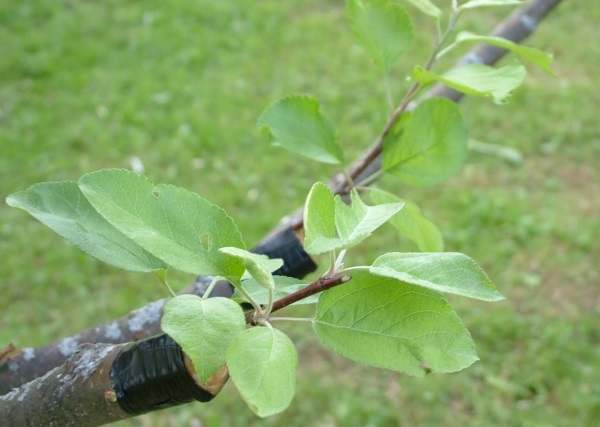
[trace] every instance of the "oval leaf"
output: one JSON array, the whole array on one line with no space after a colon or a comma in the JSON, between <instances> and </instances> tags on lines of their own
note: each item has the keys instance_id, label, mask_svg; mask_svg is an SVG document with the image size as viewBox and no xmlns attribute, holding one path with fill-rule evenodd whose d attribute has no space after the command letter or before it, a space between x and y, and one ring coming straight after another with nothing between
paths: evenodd
<instances>
[{"instance_id":1,"label":"oval leaf","mask_svg":"<svg viewBox=\"0 0 600 427\"><path fill-rule=\"evenodd\" d=\"M419 249L423 252L439 252L443 251L443 237L436 225L423 216L419 207L414 203L400 198L394 195L379 189L372 189L369 193L372 199L376 203L403 203L404 207L396 214L391 218L390 223L393 226L405 236L416 244Z\"/></svg>"},{"instance_id":2,"label":"oval leaf","mask_svg":"<svg viewBox=\"0 0 600 427\"><path fill-rule=\"evenodd\" d=\"M458 9L460 11L482 7L499 6L518 5L523 3L523 0L470 0L459 6Z\"/></svg>"},{"instance_id":3,"label":"oval leaf","mask_svg":"<svg viewBox=\"0 0 600 427\"><path fill-rule=\"evenodd\" d=\"M36 184L25 191L12 194L6 200L9 205L23 209L44 224L85 252L106 263L129 271L148 272L166 268L166 264L145 250L118 230L99 214L84 196L76 182L53 182Z\"/></svg>"},{"instance_id":4,"label":"oval leaf","mask_svg":"<svg viewBox=\"0 0 600 427\"><path fill-rule=\"evenodd\" d=\"M254 327L243 332L232 341L227 351L227 363L231 378L251 410L260 416L264 417L278 413L286 409L291 402L295 393L297 363L297 353L293 343L285 334L277 329L266 327Z\"/></svg>"},{"instance_id":5,"label":"oval leaf","mask_svg":"<svg viewBox=\"0 0 600 427\"><path fill-rule=\"evenodd\" d=\"M319 110L319 103L316 99L306 96L294 95L279 100L270 105L262 114L258 121L259 128L268 134L273 145L278 145L317 161L327 163L338 164L344 162L343 152L337 141L337 133L334 126Z\"/></svg>"},{"instance_id":6,"label":"oval leaf","mask_svg":"<svg viewBox=\"0 0 600 427\"><path fill-rule=\"evenodd\" d=\"M400 122L401 136L391 135L384 141L382 166L387 171L398 177L404 182L411 185L432 185L443 181L458 172L466 159L468 146L468 130L457 105L449 100L441 98L431 98L420 103L411 114L406 115Z\"/></svg>"},{"instance_id":7,"label":"oval leaf","mask_svg":"<svg viewBox=\"0 0 600 427\"><path fill-rule=\"evenodd\" d=\"M371 273L382 276L393 278L409 283L442 292L450 293L488 301L497 301L505 298L496 290L494 285L477 263L469 257L461 253L396 253L385 254L376 259L370 269Z\"/></svg>"},{"instance_id":8,"label":"oval leaf","mask_svg":"<svg viewBox=\"0 0 600 427\"><path fill-rule=\"evenodd\" d=\"M351 193L351 205L349 206L344 203L340 196L336 196L335 201L336 208L335 215L336 228L341 241L340 248L346 249L356 245L372 234L377 229L403 208L404 203L388 203L371 206L367 206L361 199L357 191L353 190Z\"/></svg>"},{"instance_id":9,"label":"oval leaf","mask_svg":"<svg viewBox=\"0 0 600 427\"><path fill-rule=\"evenodd\" d=\"M375 276L365 271L353 271L352 278L349 282L322 293L317 306L317 315L313 325L317 335L327 347L355 361L377 367L398 371L417 376L423 376L431 372L453 372L466 368L477 360L474 345L469 333L451 307L439 293L393 279Z\"/></svg>"},{"instance_id":10,"label":"oval leaf","mask_svg":"<svg viewBox=\"0 0 600 427\"><path fill-rule=\"evenodd\" d=\"M436 6L429 0L406 0L412 4L416 7L422 12L437 19L439 19L442 13L440 9Z\"/></svg>"},{"instance_id":11,"label":"oval leaf","mask_svg":"<svg viewBox=\"0 0 600 427\"><path fill-rule=\"evenodd\" d=\"M247 272L256 282L266 289L274 290L275 285L273 277L270 267L272 267L268 257L261 255L252 253L243 249L232 247L225 247L218 250L221 252L229 255L242 261ZM282 263L277 262L275 269L281 267Z\"/></svg>"},{"instance_id":12,"label":"oval leaf","mask_svg":"<svg viewBox=\"0 0 600 427\"><path fill-rule=\"evenodd\" d=\"M84 175L79 182L79 186L86 197L98 212L119 230L143 248L177 269L198 275L213 275L228 278L240 278L244 271L243 261L233 259L217 250L224 246L244 247L241 236L233 221L224 210L195 194L184 189L168 185L154 185L144 177L126 170L113 169L100 171Z\"/></svg>"},{"instance_id":13,"label":"oval leaf","mask_svg":"<svg viewBox=\"0 0 600 427\"><path fill-rule=\"evenodd\" d=\"M346 205L339 195L334 198L330 189L324 183L316 183L312 188L307 198L304 214L305 235L305 249L308 253L317 254L339 249L347 249L358 244L368 237L402 208L403 203L391 203L372 206L366 206L355 189L351 194L351 205Z\"/></svg>"},{"instance_id":14,"label":"oval leaf","mask_svg":"<svg viewBox=\"0 0 600 427\"><path fill-rule=\"evenodd\" d=\"M232 340L245 330L246 325L244 313L240 306L230 299L219 297L204 299L194 295L180 295L168 301L165 305L161 326L164 332L171 336L182 348L192 361L202 384L209 379L219 368L225 364L227 348Z\"/></svg>"},{"instance_id":15,"label":"oval leaf","mask_svg":"<svg viewBox=\"0 0 600 427\"><path fill-rule=\"evenodd\" d=\"M312 187L307 197L304 212L304 224L305 234L304 247L307 253L316 254L326 252L334 249L339 243L335 233L335 204L333 194L327 185L321 182L316 182Z\"/></svg>"},{"instance_id":16,"label":"oval leaf","mask_svg":"<svg viewBox=\"0 0 600 427\"><path fill-rule=\"evenodd\" d=\"M504 103L514 89L521 85L526 75L526 70L522 64L516 62L500 68L496 68L482 64L470 64L452 69L441 75L430 72L419 66L415 67L412 74L413 79L423 85L427 85L433 82L440 82L451 88L469 95L489 97L493 98L494 102L499 104Z\"/></svg>"},{"instance_id":17,"label":"oval leaf","mask_svg":"<svg viewBox=\"0 0 600 427\"><path fill-rule=\"evenodd\" d=\"M405 11L403 7L388 0L348 0L347 5L347 13L350 26L357 42L369 53L376 63L387 75L397 60L411 44L413 37L412 27L409 15Z\"/></svg>"},{"instance_id":18,"label":"oval leaf","mask_svg":"<svg viewBox=\"0 0 600 427\"><path fill-rule=\"evenodd\" d=\"M498 46L511 51L519 56L519 57L532 63L551 75L556 75L550 67L553 59L553 56L537 49L521 45L502 37L486 36L478 35L465 31L458 34L454 43L438 54L438 58L457 46L463 43L470 42L480 42Z\"/></svg>"}]
</instances>

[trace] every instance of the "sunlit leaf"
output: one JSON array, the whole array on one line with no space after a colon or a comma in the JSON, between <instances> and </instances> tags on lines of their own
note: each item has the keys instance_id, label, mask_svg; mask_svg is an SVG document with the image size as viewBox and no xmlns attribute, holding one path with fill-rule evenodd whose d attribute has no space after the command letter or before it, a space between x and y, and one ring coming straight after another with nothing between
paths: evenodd
<instances>
[{"instance_id":1,"label":"sunlit leaf","mask_svg":"<svg viewBox=\"0 0 600 427\"><path fill-rule=\"evenodd\" d=\"M246 324L243 311L237 303L227 298L220 297L203 299L195 295L180 295L170 300L165 304L163 317L161 321L161 329L177 342L192 361L202 383L212 376L226 361L226 353L231 341L245 330Z\"/></svg>"},{"instance_id":2,"label":"sunlit leaf","mask_svg":"<svg viewBox=\"0 0 600 427\"><path fill-rule=\"evenodd\" d=\"M464 254L447 252L441 253L405 253L393 252L382 255L376 259L370 269L373 274L397 279L409 283L442 292L455 294L487 301L497 301L505 298L496 289L494 285L479 265L472 259Z\"/></svg>"},{"instance_id":3,"label":"sunlit leaf","mask_svg":"<svg viewBox=\"0 0 600 427\"><path fill-rule=\"evenodd\" d=\"M314 329L321 341L329 348L357 362L418 376L423 376L431 372L454 372L465 368L477 360L474 344L469 333L447 301L437 292L393 279L377 276L365 271L352 271L352 280L342 285L323 292L317 305L317 312Z\"/></svg>"},{"instance_id":4,"label":"sunlit leaf","mask_svg":"<svg viewBox=\"0 0 600 427\"><path fill-rule=\"evenodd\" d=\"M324 183L316 183L311 190L307 198L304 214L305 238L305 249L308 253L317 254L339 249L347 249L358 244L369 236L378 228L402 208L402 203L392 203L373 206L367 206L354 189L351 194L351 205L346 205L339 196L333 197L332 193Z\"/></svg>"},{"instance_id":5,"label":"sunlit leaf","mask_svg":"<svg viewBox=\"0 0 600 427\"><path fill-rule=\"evenodd\" d=\"M295 393L297 362L297 353L293 343L284 333L277 329L268 327L254 327L243 332L232 341L227 351L227 363L231 378L251 410L260 416L264 417L278 413L284 410L290 405Z\"/></svg>"},{"instance_id":6,"label":"sunlit leaf","mask_svg":"<svg viewBox=\"0 0 600 427\"><path fill-rule=\"evenodd\" d=\"M379 189L372 189L369 193L372 200L376 203L404 203L404 207L396 214L391 218L390 223L401 233L416 244L419 249L424 252L441 252L443 249L443 239L442 234L436 225L423 216L420 209L416 204Z\"/></svg>"},{"instance_id":7,"label":"sunlit leaf","mask_svg":"<svg viewBox=\"0 0 600 427\"><path fill-rule=\"evenodd\" d=\"M385 73L389 73L397 59L402 55L411 44L413 37L412 27L409 15L405 11L402 6L387 0L347 0L347 13L350 26L358 43L371 55L377 65L382 68Z\"/></svg>"},{"instance_id":8,"label":"sunlit leaf","mask_svg":"<svg viewBox=\"0 0 600 427\"><path fill-rule=\"evenodd\" d=\"M442 13L440 9L434 4L429 0L406 0L412 4L416 7L422 12L437 19L439 19Z\"/></svg>"},{"instance_id":9,"label":"sunlit leaf","mask_svg":"<svg viewBox=\"0 0 600 427\"><path fill-rule=\"evenodd\" d=\"M521 58L528 61L552 75L556 75L550 67L553 59L553 56L540 50L515 43L502 37L483 36L464 31L458 34L454 43L438 55L438 58L442 56L448 51L462 44L470 42L480 42L498 46L511 51L518 55Z\"/></svg>"},{"instance_id":10,"label":"sunlit leaf","mask_svg":"<svg viewBox=\"0 0 600 427\"><path fill-rule=\"evenodd\" d=\"M271 271L270 266L266 257L262 255L252 253L243 249L232 247L227 247L219 249L221 252L229 255L242 261L246 270L252 278L254 278L256 282L266 289L274 289L275 283ZM278 262L278 269L280 266Z\"/></svg>"},{"instance_id":11,"label":"sunlit leaf","mask_svg":"<svg viewBox=\"0 0 600 427\"><path fill-rule=\"evenodd\" d=\"M12 194L5 199L9 205L23 209L63 237L87 253L108 264L131 271L148 272L166 268L166 264L145 250L118 230L99 214L83 195L76 182L66 182L38 183L25 191Z\"/></svg>"},{"instance_id":12,"label":"sunlit leaf","mask_svg":"<svg viewBox=\"0 0 600 427\"><path fill-rule=\"evenodd\" d=\"M124 234L146 250L176 269L199 275L210 275L239 278L245 270L242 262L222 253L218 249L225 246L243 247L244 243L237 228L225 211L196 194L175 186L165 185L154 185L144 177L126 170L110 169L91 173L83 176L79 182L79 186L85 196L99 213Z\"/></svg>"},{"instance_id":13,"label":"sunlit leaf","mask_svg":"<svg viewBox=\"0 0 600 427\"><path fill-rule=\"evenodd\" d=\"M337 142L337 133L333 124L320 112L319 103L316 99L308 96L294 95L276 101L267 108L258 119L258 125L261 130L269 135L272 144L281 146L311 159L326 163L338 164L345 162L341 147Z\"/></svg>"},{"instance_id":14,"label":"sunlit leaf","mask_svg":"<svg viewBox=\"0 0 600 427\"><path fill-rule=\"evenodd\" d=\"M420 103L412 113L406 113L398 125L401 133L388 136L384 142L382 168L400 178L404 182L411 185L432 185L443 181L458 172L466 159L468 143L468 130L457 104L443 98L431 98Z\"/></svg>"},{"instance_id":15,"label":"sunlit leaf","mask_svg":"<svg viewBox=\"0 0 600 427\"><path fill-rule=\"evenodd\" d=\"M346 205L338 195L335 200L336 209L335 215L336 227L338 234L343 243L343 248L348 248L356 245L372 234L377 229L403 208L403 203L388 203L371 206L366 205L362 200L356 190L353 190L350 195L351 205Z\"/></svg>"},{"instance_id":16,"label":"sunlit leaf","mask_svg":"<svg viewBox=\"0 0 600 427\"><path fill-rule=\"evenodd\" d=\"M469 95L491 97L497 103L504 103L514 89L516 89L524 80L526 73L524 66L518 62L514 62L500 68L496 68L482 64L470 64L452 69L441 75L430 72L419 66L415 67L412 74L412 78L423 85L427 85L434 82L440 82L451 88Z\"/></svg>"},{"instance_id":17,"label":"sunlit leaf","mask_svg":"<svg viewBox=\"0 0 600 427\"><path fill-rule=\"evenodd\" d=\"M304 225L305 233L304 248L309 253L319 253L332 250L338 245L338 241L335 230L335 204L333 194L326 184L317 181L312 187L307 197L304 212Z\"/></svg>"},{"instance_id":18,"label":"sunlit leaf","mask_svg":"<svg viewBox=\"0 0 600 427\"><path fill-rule=\"evenodd\" d=\"M461 11L480 7L499 6L518 5L523 3L523 0L470 0L459 6L458 9Z\"/></svg>"}]
</instances>

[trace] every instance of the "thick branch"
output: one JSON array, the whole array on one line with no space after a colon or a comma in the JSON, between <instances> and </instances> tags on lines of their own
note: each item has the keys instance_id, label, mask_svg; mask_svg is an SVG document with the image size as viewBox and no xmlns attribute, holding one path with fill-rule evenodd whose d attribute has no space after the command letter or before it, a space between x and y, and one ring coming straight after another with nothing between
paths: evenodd
<instances>
[{"instance_id":1,"label":"thick branch","mask_svg":"<svg viewBox=\"0 0 600 427\"><path fill-rule=\"evenodd\" d=\"M95 341L127 341L137 337L153 335L158 329L164 301L157 301L122 318L64 339L40 349L24 349L15 357L0 359L0 394L22 384L27 380L63 363L67 356L72 355L68 361L39 378L20 387L0 398L0 425L98 425L119 420L133 415L123 409L111 393L120 389L115 382L123 372L112 372L116 359L137 344L78 346L82 340ZM531 34L535 30L537 23L561 0L534 0L518 9L491 33L519 42ZM479 62L492 65L506 53L501 49L488 45L479 45L458 63ZM375 148L353 170L359 181L379 170L379 149ZM277 236L291 226L297 230L302 230L302 211L299 210L285 219L273 236ZM427 93L425 97L440 96L459 102L463 95L438 85ZM191 391L187 397L177 396L177 386L165 401L176 403L197 399ZM342 177L332 181L332 187L339 193L343 192L347 185ZM205 289L206 279L201 279L188 291L201 293ZM205 386L198 386L197 393L207 392ZM153 410L161 407L159 403L146 409ZM194 374L188 370L187 375L193 379ZM122 323L129 326L128 332L123 328ZM385 137L385 128L378 140ZM41 370L36 371L35 366L41 366ZM226 285L222 291L229 291ZM43 352L51 347L52 351Z\"/></svg>"},{"instance_id":2,"label":"thick branch","mask_svg":"<svg viewBox=\"0 0 600 427\"><path fill-rule=\"evenodd\" d=\"M10 357L0 357L0 395L11 390L42 375L61 364L76 351L80 344L98 342L115 344L134 341L160 334L160 321L166 299L160 299L149 304L122 317L64 338L39 348L25 348ZM303 249L301 237L290 229L282 229L278 233L267 238L253 249L254 252L267 255L272 258L283 258L284 266L276 274L300 278L315 270L316 265L312 259ZM212 277L198 277L195 283L181 292L195 294L201 296L212 281ZM231 297L232 287L226 282L220 282L210 295Z\"/></svg>"},{"instance_id":3,"label":"thick branch","mask_svg":"<svg viewBox=\"0 0 600 427\"><path fill-rule=\"evenodd\" d=\"M84 344L61 366L5 395L0 398L0 425L5 426L98 426L156 410L194 401L206 402L212 400L226 382L228 375L225 367L219 370L203 384L200 384L192 364L176 342L165 334L136 343L112 345L108 344Z\"/></svg>"}]
</instances>

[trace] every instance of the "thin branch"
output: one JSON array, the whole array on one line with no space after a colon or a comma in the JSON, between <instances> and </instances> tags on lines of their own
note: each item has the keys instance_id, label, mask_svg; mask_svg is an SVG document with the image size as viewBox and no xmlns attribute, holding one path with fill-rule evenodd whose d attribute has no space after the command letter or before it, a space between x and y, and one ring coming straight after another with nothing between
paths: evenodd
<instances>
[{"instance_id":1,"label":"thin branch","mask_svg":"<svg viewBox=\"0 0 600 427\"><path fill-rule=\"evenodd\" d=\"M351 276L346 275L342 276L336 276L329 278L322 277L305 287L276 301L273 303L271 312L277 311L294 303L309 297L320 292L327 290L347 282L351 280ZM254 324L254 311L246 313L246 322L249 324Z\"/></svg>"},{"instance_id":2,"label":"thin branch","mask_svg":"<svg viewBox=\"0 0 600 427\"><path fill-rule=\"evenodd\" d=\"M13 357L0 358L0 388L4 392L20 385L25 384L0 398L0 425L98 425L119 420L133 415L114 405L113 385L111 373L116 357L134 344L79 346L79 333L76 338L68 337L52 344L52 349L45 354L39 349L23 349L17 359L23 363L18 365ZM535 30L538 22L562 0L534 0L517 10L506 20L495 29L492 35L501 36L516 42L523 40ZM135 319L134 325L142 325L139 329L129 331L142 337L152 333L160 323L160 314L163 302L158 301L121 318L127 323ZM499 60L506 52L502 49L488 45L480 45L462 59L460 63L478 62L490 65ZM359 182L380 168L380 150L372 148L353 170L357 175ZM92 341L101 341L109 338L116 339L119 321L115 320L99 327L89 329L85 339ZM292 226L301 232L302 226L302 209L283 219L275 234ZM319 292L339 284L339 280L349 280L343 276L327 280L322 279L306 287L303 292ZM436 86L423 97L441 96L458 102L463 95L442 86ZM24 366L49 365L59 366L69 356L67 362L31 382L26 383L34 370L25 370ZM276 302L279 309L307 296L292 294ZM339 177L332 182L332 188L346 188L345 179ZM386 129L391 128L388 121L376 143L385 138ZM99 414L102 419L98 422L92 420L92 414ZM122 330L119 339L131 340ZM67 416L59 415L67 410ZM92 390L85 387L98 386ZM193 371L188 374L193 378Z\"/></svg>"}]
</instances>

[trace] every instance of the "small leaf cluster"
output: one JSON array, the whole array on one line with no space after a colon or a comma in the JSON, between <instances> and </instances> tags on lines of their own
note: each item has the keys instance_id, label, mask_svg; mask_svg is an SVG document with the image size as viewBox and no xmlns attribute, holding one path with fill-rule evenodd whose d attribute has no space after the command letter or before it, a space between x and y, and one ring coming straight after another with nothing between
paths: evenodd
<instances>
[{"instance_id":1,"label":"small leaf cluster","mask_svg":"<svg viewBox=\"0 0 600 427\"><path fill-rule=\"evenodd\" d=\"M464 254L443 252L442 234L415 203L381 189L366 187L384 172L408 185L420 186L440 183L458 172L467 158L468 130L457 105L443 98L426 99L412 109L411 102L428 84L438 82L469 95L488 97L501 104L524 79L526 69L516 61L499 68L478 64L465 65L442 73L432 71L437 59L464 44L481 41L502 47L549 72L550 56L500 38L461 32L452 43L448 41L461 14L478 7L518 3L510 0L470 0L460 5L453 0L445 29L441 23L446 14L429 0L408 1L436 22L438 30L429 59L411 70L406 94L392 111L372 151L371 161L381 154L381 171L364 177L361 169L349 169L337 128L321 111L319 101L307 95L291 95L274 102L259 116L258 125L272 143L316 161L343 166L345 186L335 191L321 181L314 184L306 199L303 219L305 252L330 256L326 272L313 284L273 274L283 262L248 252L239 230L227 212L196 194L173 185L154 184L145 177L119 168L87 173L77 181L42 183L8 197L7 204L23 209L87 253L108 264L131 271L154 273L166 286L168 268L230 282L235 288L233 298L209 298L212 284L204 296L176 295L166 303L161 328L178 342L193 363L200 383L205 383L225 366L249 408L261 417L285 410L294 397L298 356L291 338L272 324L283 319L272 316L276 302L296 295L295 303L316 303L315 317L308 319L323 345L357 362L419 376L437 372L456 372L478 360L470 334L442 294L447 293L493 302L504 298L476 262ZM414 39L410 16L401 4L387 0L348 0L346 10L349 26L355 38L389 82L396 63ZM369 266L344 266L345 255L387 222L416 245L420 252L382 254Z\"/></svg>"}]
</instances>

